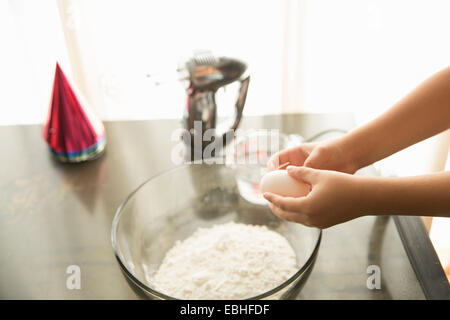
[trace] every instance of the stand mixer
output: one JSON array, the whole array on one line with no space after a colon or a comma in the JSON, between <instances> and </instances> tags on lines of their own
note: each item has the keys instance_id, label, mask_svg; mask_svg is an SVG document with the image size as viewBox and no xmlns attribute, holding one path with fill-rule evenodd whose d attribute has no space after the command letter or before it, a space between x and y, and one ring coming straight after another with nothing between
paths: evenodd
<instances>
[{"instance_id":1,"label":"stand mixer","mask_svg":"<svg viewBox=\"0 0 450 320\"><path fill-rule=\"evenodd\" d=\"M187 100L185 112L183 118L183 122L185 129L189 132L190 136L182 138L187 146L187 151L186 158L191 161L200 160L205 158L217 156L216 151L221 149L228 142L234 137L234 131L239 125L246 99L250 77L245 72L248 66L243 62L236 59L225 57L218 57L213 55L209 52L197 52L181 66L178 70L180 77L185 84L187 96ZM231 124L226 127L228 128L218 133L216 94L219 89L236 81L240 82L237 99L234 106L234 116Z\"/></svg>"}]
</instances>

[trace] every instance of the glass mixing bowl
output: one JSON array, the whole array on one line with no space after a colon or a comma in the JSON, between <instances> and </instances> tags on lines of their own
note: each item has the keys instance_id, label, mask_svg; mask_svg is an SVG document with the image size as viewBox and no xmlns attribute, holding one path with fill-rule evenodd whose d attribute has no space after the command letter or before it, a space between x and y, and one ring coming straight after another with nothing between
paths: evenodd
<instances>
[{"instance_id":1,"label":"glass mixing bowl","mask_svg":"<svg viewBox=\"0 0 450 320\"><path fill-rule=\"evenodd\" d=\"M152 286L151 276L156 272L166 253L177 241L189 237L198 227L207 227L231 221L247 224L264 225L284 236L295 251L299 270L287 280L266 292L262 292L247 299L291 299L297 297L311 270L318 252L321 239L321 230L285 221L273 215L268 207L252 204L241 197L237 188L232 169L221 164L187 164L156 175L142 184L127 197L118 209L114 218L112 228L112 245L119 264L133 288L147 297L158 299L177 299L157 290Z\"/></svg>"}]
</instances>

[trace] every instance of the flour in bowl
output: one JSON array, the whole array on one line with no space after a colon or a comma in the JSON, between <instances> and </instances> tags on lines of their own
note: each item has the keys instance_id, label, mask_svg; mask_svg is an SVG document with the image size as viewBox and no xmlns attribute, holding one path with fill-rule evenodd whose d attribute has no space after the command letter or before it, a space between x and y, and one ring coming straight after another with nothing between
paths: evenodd
<instances>
[{"instance_id":1,"label":"flour in bowl","mask_svg":"<svg viewBox=\"0 0 450 320\"><path fill-rule=\"evenodd\" d=\"M152 279L155 289L173 297L184 299L245 299L265 292L281 284L298 270L294 251L286 239L281 235L264 226L248 225L230 222L208 228L200 228L190 237L182 241L178 241L167 253L162 263Z\"/></svg>"}]
</instances>

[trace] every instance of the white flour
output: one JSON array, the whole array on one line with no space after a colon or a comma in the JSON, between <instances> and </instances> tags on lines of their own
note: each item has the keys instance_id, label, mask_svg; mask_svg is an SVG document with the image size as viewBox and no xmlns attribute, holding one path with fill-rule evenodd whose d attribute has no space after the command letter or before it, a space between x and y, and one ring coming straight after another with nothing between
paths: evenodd
<instances>
[{"instance_id":1,"label":"white flour","mask_svg":"<svg viewBox=\"0 0 450 320\"><path fill-rule=\"evenodd\" d=\"M248 298L272 289L286 280L297 271L295 253L286 239L279 234L263 226L254 226L231 222L207 228L200 228L190 237L182 241L178 241L167 253L162 263L153 278L153 284L157 290L174 297L184 299L241 299Z\"/></svg>"}]
</instances>

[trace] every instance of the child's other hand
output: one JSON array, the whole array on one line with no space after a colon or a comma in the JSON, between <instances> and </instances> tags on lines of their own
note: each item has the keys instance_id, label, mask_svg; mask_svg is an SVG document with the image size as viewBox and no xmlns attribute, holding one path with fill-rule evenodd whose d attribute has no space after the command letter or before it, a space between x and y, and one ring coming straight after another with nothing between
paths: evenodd
<instances>
[{"instance_id":1,"label":"child's other hand","mask_svg":"<svg viewBox=\"0 0 450 320\"><path fill-rule=\"evenodd\" d=\"M267 165L268 171L276 170L281 165L288 162L290 165L297 166L304 166L317 169L332 170L353 174L358 168L351 157L348 152L345 152L343 147L340 146L339 140L332 140L320 143L307 143L281 151L273 155L269 160Z\"/></svg>"},{"instance_id":2,"label":"child's other hand","mask_svg":"<svg viewBox=\"0 0 450 320\"><path fill-rule=\"evenodd\" d=\"M303 224L307 226L323 229L361 216L363 209L362 204L363 200L362 193L364 189L360 183L363 179L347 174L333 171L319 170L302 166L300 167L289 166L287 169L288 173L294 178L307 183L311 185L311 191L307 196L296 198L279 196L272 193L265 193L264 196L270 203L270 208L274 214L286 220Z\"/></svg>"},{"instance_id":3,"label":"child's other hand","mask_svg":"<svg viewBox=\"0 0 450 320\"><path fill-rule=\"evenodd\" d=\"M296 166L300 166L304 165L305 160L308 158L317 145L316 143L306 143L298 146L283 150L273 155L269 160L267 164L268 171L276 170L280 166L288 162L291 165Z\"/></svg>"}]
</instances>

